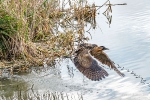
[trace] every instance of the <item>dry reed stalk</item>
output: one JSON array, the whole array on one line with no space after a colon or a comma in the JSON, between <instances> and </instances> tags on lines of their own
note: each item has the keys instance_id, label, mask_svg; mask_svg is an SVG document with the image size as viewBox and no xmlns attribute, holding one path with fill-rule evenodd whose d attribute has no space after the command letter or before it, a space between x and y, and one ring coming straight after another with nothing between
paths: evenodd
<instances>
[{"instance_id":1,"label":"dry reed stalk","mask_svg":"<svg viewBox=\"0 0 150 100\"><path fill-rule=\"evenodd\" d=\"M0 10L2 9L6 14L6 15L10 16L15 19L12 23L11 26L15 24L16 26L15 31L13 37L11 34L13 33L8 33L8 36L3 35L5 34L0 33L0 38L4 39L3 40L3 44L5 47L6 51L0 49L0 57L1 61L3 59L8 60L9 57L13 62L15 62L8 67L13 66L20 60L24 60L22 62L25 66L34 65L42 65L44 60L48 57L50 59L46 62L48 63L55 60L56 58L60 58L64 56L71 56L75 48L74 49L75 42L81 42L88 39L84 34L85 32L84 28L85 28L87 22L91 24L94 28L96 25L96 12L98 8L94 5L96 4L90 5L89 5L87 1L85 2L79 2L75 0L72 1L68 0L59 1L51 0L3 0L0 4ZM7 63L3 63L4 66Z\"/></svg>"}]
</instances>

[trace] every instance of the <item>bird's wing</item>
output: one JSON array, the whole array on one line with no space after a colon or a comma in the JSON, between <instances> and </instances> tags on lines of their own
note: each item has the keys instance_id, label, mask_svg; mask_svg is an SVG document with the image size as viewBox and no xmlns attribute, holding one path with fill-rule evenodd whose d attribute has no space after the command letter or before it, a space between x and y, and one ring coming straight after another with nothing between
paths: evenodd
<instances>
[{"instance_id":1,"label":"bird's wing","mask_svg":"<svg viewBox=\"0 0 150 100\"><path fill-rule=\"evenodd\" d=\"M97 60L92 59L92 61L91 66L90 64L88 68L84 67L81 65L79 60L78 57L75 57L74 59L74 63L77 69L84 75L88 78L94 81L98 81L103 79L101 78L104 78L109 75L108 74L102 67L100 67L96 61Z\"/></svg>"},{"instance_id":2,"label":"bird's wing","mask_svg":"<svg viewBox=\"0 0 150 100\"><path fill-rule=\"evenodd\" d=\"M103 64L104 64L115 70L120 76L124 77L125 75L118 70L114 64L113 61L111 61L109 57L108 57L106 53L102 52L100 53L98 53L94 55L93 56Z\"/></svg>"}]
</instances>

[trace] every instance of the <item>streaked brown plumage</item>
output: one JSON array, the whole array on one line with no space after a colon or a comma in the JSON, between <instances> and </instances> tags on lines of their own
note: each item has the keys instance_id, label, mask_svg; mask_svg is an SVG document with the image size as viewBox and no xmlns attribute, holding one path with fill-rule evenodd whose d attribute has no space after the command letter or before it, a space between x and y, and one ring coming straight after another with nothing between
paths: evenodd
<instances>
[{"instance_id":1,"label":"streaked brown plumage","mask_svg":"<svg viewBox=\"0 0 150 100\"><path fill-rule=\"evenodd\" d=\"M102 51L105 50L109 50L103 46L98 46L95 44L83 43L85 44L80 44L78 48L75 53L74 63L78 70L84 74L82 75L84 75L88 78L94 81L96 81L101 80L101 79L106 77L107 75L108 77L108 73L99 65L98 64L96 60L93 58L95 58L101 62L101 63L106 65L115 70L120 76L124 76L124 74L119 71L115 66L114 64L107 55L107 54Z\"/></svg>"}]
</instances>

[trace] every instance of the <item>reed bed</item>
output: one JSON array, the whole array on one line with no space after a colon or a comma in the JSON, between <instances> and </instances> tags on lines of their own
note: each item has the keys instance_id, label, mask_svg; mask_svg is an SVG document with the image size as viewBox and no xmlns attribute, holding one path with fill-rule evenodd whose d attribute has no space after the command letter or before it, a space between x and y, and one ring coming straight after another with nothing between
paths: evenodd
<instances>
[{"instance_id":1,"label":"reed bed","mask_svg":"<svg viewBox=\"0 0 150 100\"><path fill-rule=\"evenodd\" d=\"M85 3L84 5L78 2L73 1L39 0L25 0L27 1L21 0L1 0L0 3L0 59L1 61L0 66L1 68L5 67L20 66L25 66L38 65L36 66L43 65L44 58L49 58L48 63L59 57L70 55L71 55L74 50L74 45L75 41L79 41L86 37L84 37L84 32L85 20L91 21L89 20L95 20L95 10L93 6L90 6Z\"/></svg>"},{"instance_id":2,"label":"reed bed","mask_svg":"<svg viewBox=\"0 0 150 100\"><path fill-rule=\"evenodd\" d=\"M73 56L72 55L75 49L75 45L88 39L88 37L85 37L85 27L87 23L94 28L96 27L96 13L98 9L105 5L109 7L104 13L108 16L108 12L112 10L111 8L110 1L108 0L101 6L95 6L95 4L89 5L88 1L64 0L0 0L0 68L8 68L12 71L14 68L18 68L21 70L27 69L31 66L42 66L44 61L48 64L53 63L56 58L60 58L69 56Z\"/></svg>"}]
</instances>

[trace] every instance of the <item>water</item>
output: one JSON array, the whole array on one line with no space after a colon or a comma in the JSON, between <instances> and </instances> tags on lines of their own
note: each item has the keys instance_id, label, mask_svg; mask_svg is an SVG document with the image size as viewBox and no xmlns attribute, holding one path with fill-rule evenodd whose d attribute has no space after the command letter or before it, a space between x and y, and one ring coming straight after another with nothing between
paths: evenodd
<instances>
[{"instance_id":1,"label":"water","mask_svg":"<svg viewBox=\"0 0 150 100\"><path fill-rule=\"evenodd\" d=\"M1 93L0 94L9 97L10 95L14 95L13 92L17 93L18 87L22 87L23 89L28 91L33 94L33 90L41 94L47 92L47 91L68 93L68 95L72 94L74 98L79 98L77 94L82 95L84 100L150 100L150 88L147 83L150 83L149 62L150 64L150 27L149 29L150 23L150 5L149 7L150 1L148 0L136 0L136 2L132 0L125 0L117 1L119 0L114 0L110 2L115 4L122 3L127 3L127 5L121 6L112 6L112 22L110 28L105 17L101 14L97 16L97 24L98 26L96 30L91 30L92 38L88 43L94 43L98 45L103 45L109 48L110 50L106 52L114 62L124 68L122 71L126 76L123 78L117 75L113 70L105 69L109 74L108 78L101 80L103 81L96 82L89 80L85 77L77 70L72 62L68 59L64 60L55 66L57 68L49 68L48 66L44 66L44 68L40 68L38 69L34 68L30 74L24 73L17 75L12 78L8 80L6 79L0 82L0 89ZM127 72L127 69L146 79L146 84L140 82L142 78L136 78L131 72ZM96 1L96 5L102 5L106 0L101 0L101 2L98 0ZM91 1L91 3L95 1ZM101 12L104 10L100 10Z\"/></svg>"}]
</instances>

